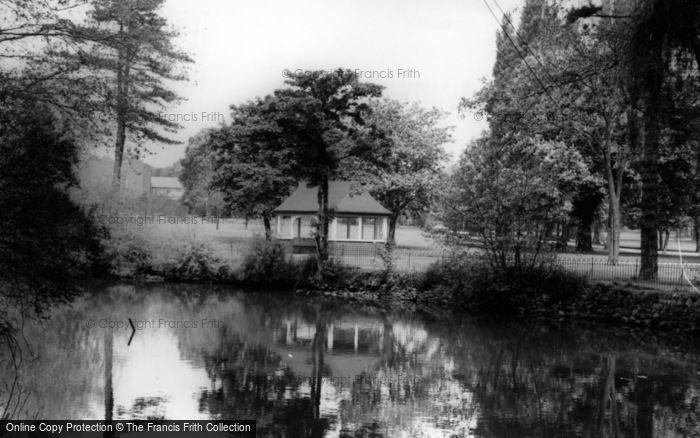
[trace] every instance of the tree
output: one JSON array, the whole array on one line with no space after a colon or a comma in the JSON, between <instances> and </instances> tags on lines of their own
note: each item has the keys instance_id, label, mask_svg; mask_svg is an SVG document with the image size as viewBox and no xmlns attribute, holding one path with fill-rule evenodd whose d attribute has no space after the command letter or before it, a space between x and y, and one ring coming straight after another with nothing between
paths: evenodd
<instances>
[{"instance_id":1,"label":"tree","mask_svg":"<svg viewBox=\"0 0 700 438\"><path fill-rule=\"evenodd\" d=\"M498 39L498 50L493 83L486 86L471 100L463 99L461 108L478 109L484 108L487 112L493 138L507 141L518 135L539 136L550 141L561 141L576 148L583 158L593 178L585 185L577 186L581 192L575 195L572 215L578 224L577 250L591 250L591 227L604 190L608 197L609 217L608 248L610 262L615 263L619 255L619 237L621 221L622 178L628 172L629 148L624 135L628 116L623 84L619 78L620 71L619 64L626 46L605 21L596 25L566 26L559 17L557 6L540 0L528 1L517 30L507 19Z\"/></svg>"},{"instance_id":2,"label":"tree","mask_svg":"<svg viewBox=\"0 0 700 438\"><path fill-rule=\"evenodd\" d=\"M495 140L487 136L477 141L465 152L442 200L443 222L454 231L459 231L464 227L477 233L481 239L493 268L503 270L512 268L523 269L536 267L544 250L546 234L551 227L565 222L571 208L571 195L575 190L571 187L585 182L590 177L579 153L559 142L548 142L538 138L521 138L514 144L494 144Z\"/></svg>"},{"instance_id":3,"label":"tree","mask_svg":"<svg viewBox=\"0 0 700 438\"><path fill-rule=\"evenodd\" d=\"M144 141L154 141L172 145L178 143L166 134L175 132L179 125L163 116L162 111L169 105L179 101L180 97L166 87L165 81L181 81L187 78L178 70L178 66L192 61L188 56L174 47L172 41L178 33L168 29L166 20L157 13L164 0L93 0L93 6L88 24L72 26L71 32L82 37L86 43L73 55L92 72L103 88L104 105L108 113L114 117L115 159L112 186L114 190L118 190L121 182L121 168L127 137L134 142L134 154L138 156Z\"/></svg>"},{"instance_id":4,"label":"tree","mask_svg":"<svg viewBox=\"0 0 700 438\"><path fill-rule=\"evenodd\" d=\"M0 299L2 303L0 332L8 328L5 318L40 314L57 302L65 302L79 293L83 279L99 261L100 251L99 238L102 232L91 219L89 214L73 202L69 196L69 189L77 185L74 169L79 157L79 148L44 104L27 101L0 106L0 219L3 225L0 231L0 263L3 268L0 277Z\"/></svg>"},{"instance_id":5,"label":"tree","mask_svg":"<svg viewBox=\"0 0 700 438\"><path fill-rule=\"evenodd\" d=\"M415 103L411 105L390 99L372 101L372 113L366 121L384 134L380 137L375 136L375 140L386 143L377 145L378 149L388 147L388 152L378 165L368 172L366 179L368 189L375 198L392 212L389 219L388 242L393 245L395 239L395 232L397 221L400 215L406 213L415 215L423 211L431 205L439 189L441 168L446 158L442 145L451 140L451 127L439 127L440 122L445 118L445 113L435 108L428 110Z\"/></svg>"},{"instance_id":6,"label":"tree","mask_svg":"<svg viewBox=\"0 0 700 438\"><path fill-rule=\"evenodd\" d=\"M317 251L318 272L320 273L328 258L329 251L328 244L329 225L332 214L329 204L329 180L347 176L359 161L377 162L385 151L376 149L377 142L366 139L381 135L377 130L366 124L366 118L371 110L367 99L380 96L382 88L378 85L360 82L354 71L339 69L331 73L320 71L294 73L285 83L291 87L278 90L274 93L275 120L291 149L292 174L298 179L318 188L318 217L315 235Z\"/></svg>"},{"instance_id":7,"label":"tree","mask_svg":"<svg viewBox=\"0 0 700 438\"><path fill-rule=\"evenodd\" d=\"M93 144L102 127L100 118L95 116L100 107L95 98L103 90L95 86L96 80L84 71L82 62L75 56L66 54L73 53L83 43L81 34L73 32L74 23L86 2L79 0L40 0L34 1L6 0L0 2L0 85L0 106L9 106L20 100L40 103L53 112L70 133L76 142Z\"/></svg>"},{"instance_id":8,"label":"tree","mask_svg":"<svg viewBox=\"0 0 700 438\"><path fill-rule=\"evenodd\" d=\"M700 3L690 0L634 0L636 1L614 3L607 15L624 20L619 26L627 37L628 45L628 55L622 62L627 69L626 82L630 104L628 130L628 141L640 157L640 172L642 189L640 226L641 230L641 261L639 278L649 280L656 278L658 271L659 194L660 176L658 171L660 138L663 127L664 84L671 66L677 66L678 54L688 53L696 59L694 64L685 64L694 71L700 63L700 33L697 28L700 23ZM573 19L598 15L603 8L584 8L572 10Z\"/></svg>"},{"instance_id":9,"label":"tree","mask_svg":"<svg viewBox=\"0 0 700 438\"><path fill-rule=\"evenodd\" d=\"M230 212L240 214L247 218L262 218L267 240L272 239L272 210L280 204L288 195L297 182L292 170L294 163L292 148L276 121L278 108L276 97L269 96L264 99L258 99L239 106L232 106L232 121L230 125L211 132L203 152L204 156L211 156L213 167L211 186L224 194L224 206Z\"/></svg>"},{"instance_id":10,"label":"tree","mask_svg":"<svg viewBox=\"0 0 700 438\"><path fill-rule=\"evenodd\" d=\"M211 139L215 131L210 129L200 132L189 139L184 158L180 161L181 171L179 178L185 189L182 201L193 214L209 215L213 213L217 215L224 211L224 194L213 187L215 165L214 154L211 148Z\"/></svg>"}]
</instances>

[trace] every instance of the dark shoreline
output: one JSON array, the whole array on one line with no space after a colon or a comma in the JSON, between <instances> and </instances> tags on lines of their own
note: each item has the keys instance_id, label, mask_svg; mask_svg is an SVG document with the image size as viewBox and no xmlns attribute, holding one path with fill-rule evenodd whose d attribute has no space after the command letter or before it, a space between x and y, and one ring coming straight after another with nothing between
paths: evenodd
<instances>
[{"instance_id":1,"label":"dark shoreline","mask_svg":"<svg viewBox=\"0 0 700 438\"><path fill-rule=\"evenodd\" d=\"M586 284L584 292L571 299L556 303L549 303L546 296L535 296L524 306L518 307L516 314L500 315L488 312L477 312L455 298L433 291L400 290L396 289L383 291L305 288L291 289L287 287L264 285L241 281L231 278L209 281L181 278L153 276L143 276L129 279L109 277L94 278L98 281L112 282L116 280L139 284L156 283L189 284L235 286L251 292L265 290L283 294L330 299L370 306L385 310L403 310L437 315L444 312L459 313L471 316L499 319L500 318L535 319L556 322L582 322L608 325L633 327L651 330L681 332L700 337L700 294L673 293L650 289L641 289L635 286L616 283L594 283Z\"/></svg>"}]
</instances>

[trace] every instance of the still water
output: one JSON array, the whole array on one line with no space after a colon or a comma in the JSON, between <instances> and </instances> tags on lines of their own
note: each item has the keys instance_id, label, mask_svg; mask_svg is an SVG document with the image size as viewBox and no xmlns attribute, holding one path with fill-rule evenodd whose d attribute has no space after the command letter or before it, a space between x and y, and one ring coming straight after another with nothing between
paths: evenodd
<instances>
[{"instance_id":1,"label":"still water","mask_svg":"<svg viewBox=\"0 0 700 438\"><path fill-rule=\"evenodd\" d=\"M473 321L464 317L383 311L362 306L268 293L247 293L224 287L185 285L94 285L83 298L54 310L46 322L25 324L20 369L4 368L0 402L9 406L12 418L73 419L257 419L258 436L317 437L700 437L700 347L689 338L632 332L621 328L556 326L541 323ZM138 329L131 340L129 317ZM3 349L6 366L9 353Z\"/></svg>"}]
</instances>

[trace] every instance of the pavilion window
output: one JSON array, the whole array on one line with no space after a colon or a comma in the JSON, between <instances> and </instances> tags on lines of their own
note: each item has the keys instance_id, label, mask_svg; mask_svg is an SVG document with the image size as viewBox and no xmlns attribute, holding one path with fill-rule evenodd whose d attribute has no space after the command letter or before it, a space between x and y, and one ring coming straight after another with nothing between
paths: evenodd
<instances>
[{"instance_id":1,"label":"pavilion window","mask_svg":"<svg viewBox=\"0 0 700 438\"><path fill-rule=\"evenodd\" d=\"M291 236L292 232L292 223L291 216L282 216L281 218L280 229L280 236L284 238L288 238Z\"/></svg>"},{"instance_id":2,"label":"pavilion window","mask_svg":"<svg viewBox=\"0 0 700 438\"><path fill-rule=\"evenodd\" d=\"M376 217L363 217L363 221L362 240L377 240L376 233L376 225L378 221Z\"/></svg>"},{"instance_id":3,"label":"pavilion window","mask_svg":"<svg viewBox=\"0 0 700 438\"><path fill-rule=\"evenodd\" d=\"M336 239L353 240L360 240L360 234L359 217L336 217Z\"/></svg>"}]
</instances>

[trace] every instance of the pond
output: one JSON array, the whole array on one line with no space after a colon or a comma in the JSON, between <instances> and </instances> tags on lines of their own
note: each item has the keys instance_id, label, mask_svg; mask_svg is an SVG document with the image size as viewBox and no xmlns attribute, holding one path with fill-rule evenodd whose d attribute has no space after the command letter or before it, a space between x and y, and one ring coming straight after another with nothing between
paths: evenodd
<instances>
[{"instance_id":1,"label":"pond","mask_svg":"<svg viewBox=\"0 0 700 438\"><path fill-rule=\"evenodd\" d=\"M378 437L683 437L700 436L700 346L679 335L664 335L630 331L622 328L557 325L525 321L493 322L446 315L384 310L339 302L271 293L245 292L223 286L161 285L93 285L77 302L54 309L47 321L25 323L21 363L16 371L7 366L0 388L0 400L14 419L256 419L259 436ZM132 337L129 318L137 329ZM10 354L3 348L5 365Z\"/></svg>"}]
</instances>

